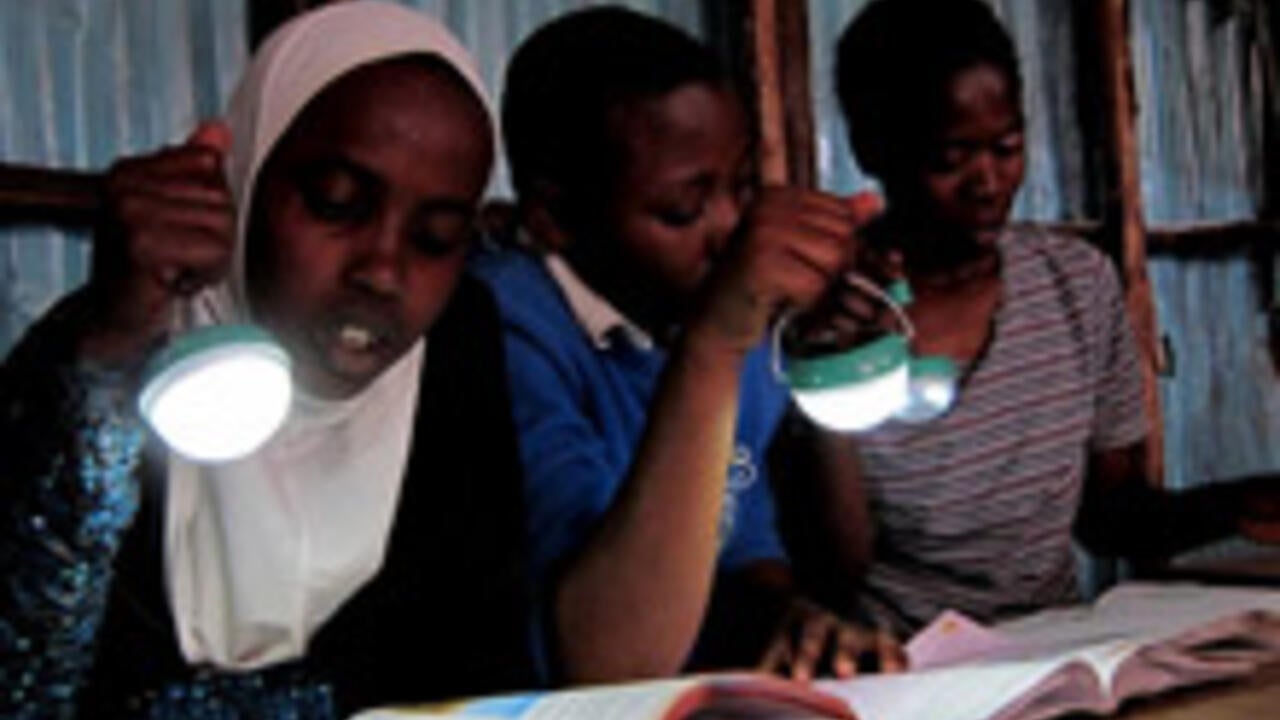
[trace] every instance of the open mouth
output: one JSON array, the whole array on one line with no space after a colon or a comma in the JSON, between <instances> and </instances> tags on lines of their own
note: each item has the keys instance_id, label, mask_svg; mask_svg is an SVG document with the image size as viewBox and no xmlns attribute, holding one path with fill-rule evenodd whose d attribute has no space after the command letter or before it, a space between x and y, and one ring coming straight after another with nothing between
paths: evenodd
<instances>
[{"instance_id":1,"label":"open mouth","mask_svg":"<svg viewBox=\"0 0 1280 720\"><path fill-rule=\"evenodd\" d=\"M341 326L338 333L338 343L347 351L360 353L367 352L375 347L378 339L373 330L358 324L346 323Z\"/></svg>"},{"instance_id":2,"label":"open mouth","mask_svg":"<svg viewBox=\"0 0 1280 720\"><path fill-rule=\"evenodd\" d=\"M376 317L359 317L348 314L340 314L319 328L316 339L330 371L345 376L360 376L379 370L387 361L395 345L396 333L389 323Z\"/></svg>"}]
</instances>

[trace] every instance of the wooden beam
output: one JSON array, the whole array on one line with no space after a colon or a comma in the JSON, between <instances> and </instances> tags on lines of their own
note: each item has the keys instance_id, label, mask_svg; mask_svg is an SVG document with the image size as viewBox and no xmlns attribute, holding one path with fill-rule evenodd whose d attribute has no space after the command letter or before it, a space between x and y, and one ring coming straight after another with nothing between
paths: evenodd
<instances>
[{"instance_id":1,"label":"wooden beam","mask_svg":"<svg viewBox=\"0 0 1280 720\"><path fill-rule=\"evenodd\" d=\"M0 223L7 224L55 223L60 224L93 224L101 207L101 175L97 173L53 169L0 163Z\"/></svg>"},{"instance_id":2,"label":"wooden beam","mask_svg":"<svg viewBox=\"0 0 1280 720\"><path fill-rule=\"evenodd\" d=\"M1127 0L1095 0L1097 29L1101 48L1103 94L1107 116L1106 169L1109 181L1104 216L1106 232L1118 236L1122 274L1126 287L1126 303L1142 357L1145 411L1151 431L1148 440L1147 472L1153 482L1163 482L1163 433L1158 378L1164 365L1152 291L1147 271L1146 234L1144 223L1140 180L1139 147L1136 126L1137 107L1130 47Z\"/></svg>"},{"instance_id":3,"label":"wooden beam","mask_svg":"<svg viewBox=\"0 0 1280 720\"><path fill-rule=\"evenodd\" d=\"M1196 222L1153 226L1145 229L1147 254L1193 259L1211 259L1253 250L1265 252L1280 250L1280 221ZM1016 224L1031 229L1042 229L1050 233L1076 236L1102 247L1107 229L1102 222L1093 221L1047 223L1025 222Z\"/></svg>"}]
</instances>

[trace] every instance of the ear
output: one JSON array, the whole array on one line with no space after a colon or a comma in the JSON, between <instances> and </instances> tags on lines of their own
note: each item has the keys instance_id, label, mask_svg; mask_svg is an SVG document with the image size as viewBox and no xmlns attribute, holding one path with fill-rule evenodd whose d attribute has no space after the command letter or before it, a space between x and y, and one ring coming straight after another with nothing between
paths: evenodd
<instances>
[{"instance_id":1,"label":"ear","mask_svg":"<svg viewBox=\"0 0 1280 720\"><path fill-rule=\"evenodd\" d=\"M522 195L520 202L520 212L523 226L531 234L535 248L549 252L563 253L569 247L571 238L564 221L565 213L562 188L550 181L540 180L535 182L530 190Z\"/></svg>"}]
</instances>

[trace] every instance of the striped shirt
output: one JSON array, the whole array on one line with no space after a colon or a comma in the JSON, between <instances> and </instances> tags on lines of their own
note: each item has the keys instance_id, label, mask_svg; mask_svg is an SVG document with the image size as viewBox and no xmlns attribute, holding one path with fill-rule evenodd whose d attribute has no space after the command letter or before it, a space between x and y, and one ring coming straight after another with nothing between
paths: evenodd
<instances>
[{"instance_id":1,"label":"striped shirt","mask_svg":"<svg viewBox=\"0 0 1280 720\"><path fill-rule=\"evenodd\" d=\"M857 438L859 458L877 530L875 557L867 581L870 604L899 630L915 629L949 606L986 621L1073 600L1078 596L1071 528L1080 502L1089 452L1133 445L1146 435L1140 367L1115 270L1105 256L1082 241L1011 228L1000 240L1002 295L986 350L963 380L954 408L941 418L922 425L892 423Z\"/></svg>"}]
</instances>

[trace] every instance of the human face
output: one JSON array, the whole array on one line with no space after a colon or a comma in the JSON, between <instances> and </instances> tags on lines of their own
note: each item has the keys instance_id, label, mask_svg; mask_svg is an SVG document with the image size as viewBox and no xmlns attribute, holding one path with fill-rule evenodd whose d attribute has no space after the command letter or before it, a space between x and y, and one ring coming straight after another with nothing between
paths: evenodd
<instances>
[{"instance_id":1,"label":"human face","mask_svg":"<svg viewBox=\"0 0 1280 720\"><path fill-rule=\"evenodd\" d=\"M693 83L662 96L623 106L615 114L614 136L621 144L619 168L608 196L600 235L585 240L603 245L610 255L611 276L600 289L623 305L622 310L640 322L654 326L678 321L691 295L698 289L737 225L752 182L748 131L739 101L728 89Z\"/></svg>"},{"instance_id":2,"label":"human face","mask_svg":"<svg viewBox=\"0 0 1280 720\"><path fill-rule=\"evenodd\" d=\"M890 205L906 205L900 208L949 238L967 244L991 246L1007 221L1014 198L1024 177L1024 120L1017 91L1006 73L991 64L980 64L954 74L945 90L939 121L925 144L917 166L898 187L890 187Z\"/></svg>"},{"instance_id":3,"label":"human face","mask_svg":"<svg viewBox=\"0 0 1280 720\"><path fill-rule=\"evenodd\" d=\"M484 188L492 158L491 131L485 110L461 81L442 68L412 59L395 59L363 67L343 76L310 102L277 145L259 174L246 256L247 291L255 319L276 334L289 350L299 384L318 397L341 398L356 394L405 353L434 322L452 292L461 271L477 202Z\"/></svg>"}]
</instances>

